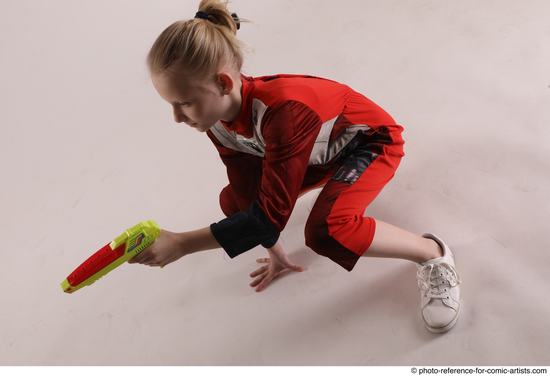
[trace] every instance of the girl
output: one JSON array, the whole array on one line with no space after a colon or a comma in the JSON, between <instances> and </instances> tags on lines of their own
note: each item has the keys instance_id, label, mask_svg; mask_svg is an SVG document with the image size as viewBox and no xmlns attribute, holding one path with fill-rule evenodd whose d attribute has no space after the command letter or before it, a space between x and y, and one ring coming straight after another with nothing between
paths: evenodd
<instances>
[{"instance_id":1,"label":"girl","mask_svg":"<svg viewBox=\"0 0 550 376\"><path fill-rule=\"evenodd\" d=\"M220 193L220 204L226 218L201 229L180 233L163 230L155 242L130 262L153 266L164 266L188 254L222 247L232 259L260 244L268 250L269 257L256 259L263 266L249 275L256 278L250 285L260 292L275 278L288 271L305 271L287 257L278 239L290 216L299 196L315 188L323 187L305 225L305 244L313 250L351 271L361 256L400 258L415 262L418 268L417 276L421 299L421 315L428 330L441 333L455 325L460 310L459 277L455 269L453 253L439 237L429 233L419 236L374 218L363 216L364 211L394 175L403 155L402 126L396 124L393 118L375 103L346 85L324 78L307 75L287 74L253 77L242 74L243 56L241 43L235 36L243 20L227 10L227 1L202 0L194 19L174 23L164 30L154 43L147 57L147 63L153 84L160 96L172 106L175 120L206 134L215 146L227 170L229 183Z\"/></svg>"}]
</instances>

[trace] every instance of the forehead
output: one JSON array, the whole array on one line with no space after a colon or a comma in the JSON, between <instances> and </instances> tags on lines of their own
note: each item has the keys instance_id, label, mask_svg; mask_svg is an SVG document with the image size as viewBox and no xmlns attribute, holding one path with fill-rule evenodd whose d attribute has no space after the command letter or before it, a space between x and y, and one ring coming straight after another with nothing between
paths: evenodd
<instances>
[{"instance_id":1,"label":"forehead","mask_svg":"<svg viewBox=\"0 0 550 376\"><path fill-rule=\"evenodd\" d=\"M151 76L153 83L159 94L169 101L176 100L185 100L190 99L193 97L201 95L207 91L207 87L193 79L185 76L172 73L163 73L157 74L152 74Z\"/></svg>"}]
</instances>

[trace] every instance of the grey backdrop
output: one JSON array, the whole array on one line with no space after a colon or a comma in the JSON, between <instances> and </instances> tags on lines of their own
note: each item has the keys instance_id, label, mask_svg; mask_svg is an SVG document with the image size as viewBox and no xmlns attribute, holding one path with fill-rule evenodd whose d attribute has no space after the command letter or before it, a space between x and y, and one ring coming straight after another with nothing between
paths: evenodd
<instances>
[{"instance_id":1,"label":"grey backdrop","mask_svg":"<svg viewBox=\"0 0 550 376\"><path fill-rule=\"evenodd\" d=\"M279 73L302 73L327 77L345 83L375 101L404 126L405 156L395 177L367 210L367 214L419 234L430 231L442 237L453 249L462 283L463 312L456 326L444 336L426 331L420 317L415 265L406 260L363 258L351 273L304 246L303 225L318 190L301 197L280 239L293 260L309 270L284 276L258 294L249 285L256 258L267 253L261 246L232 260L220 249L191 255L162 269L127 263L97 282L71 295L62 292L59 283L90 254L139 221L153 218L168 231L190 231L223 219L217 196L227 181L224 167L207 136L172 120L171 107L154 92L143 59L159 33L173 21L194 17L199 1L73 0L38 1L4 0L0 3L0 161L3 174L1 193L0 365L548 365L550 361L549 245L550 89L550 1L415 0L347 1L233 0L229 8L255 24L243 24L238 36L250 47L242 73L255 76Z\"/></svg>"}]
</instances>

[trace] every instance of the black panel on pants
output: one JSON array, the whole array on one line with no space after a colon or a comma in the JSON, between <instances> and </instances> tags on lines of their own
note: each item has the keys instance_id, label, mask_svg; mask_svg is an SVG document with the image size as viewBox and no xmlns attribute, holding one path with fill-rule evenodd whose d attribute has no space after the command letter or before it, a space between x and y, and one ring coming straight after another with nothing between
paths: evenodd
<instances>
[{"instance_id":1,"label":"black panel on pants","mask_svg":"<svg viewBox=\"0 0 550 376\"><path fill-rule=\"evenodd\" d=\"M376 130L369 130L369 133L358 132L352 140L342 149L337 157L337 163L341 163L341 166L331 178L333 180L344 182L351 184L358 180L361 175L378 156L383 153L383 144L389 144L393 140L388 136L386 127L382 127Z\"/></svg>"}]
</instances>

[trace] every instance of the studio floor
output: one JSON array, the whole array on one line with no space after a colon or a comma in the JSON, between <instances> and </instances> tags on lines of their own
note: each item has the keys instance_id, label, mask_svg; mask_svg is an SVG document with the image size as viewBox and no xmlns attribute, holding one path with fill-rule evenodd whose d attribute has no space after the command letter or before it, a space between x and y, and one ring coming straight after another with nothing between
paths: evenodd
<instances>
[{"instance_id":1,"label":"studio floor","mask_svg":"<svg viewBox=\"0 0 550 376\"><path fill-rule=\"evenodd\" d=\"M280 239L291 259L308 270L283 276L259 294L249 285L258 258L267 254L261 245L231 260L221 248L189 255L161 269L138 264L124 264L97 282L69 295L59 285L76 266L127 228L150 218L175 233L203 228L224 218L217 198L228 179L216 150L207 136L173 120L170 106L153 90L144 58L157 35L174 21L194 17L199 1L96 1L92 2L11 0L0 3L0 127L0 163L4 176L0 191L2 254L0 321L0 365L355 365L550 365L549 241L550 205L550 73L547 66L550 58L550 3L543 1L358 1L330 2L277 0L229 2L230 9L255 22L243 24L237 36L249 46L242 72L251 76L285 73L313 74L345 83L381 106L404 128L405 155L394 177L364 214L416 233L432 232L446 241L455 254L462 295L461 316L453 329L445 334L430 334L422 323L415 264L406 260L363 257L351 273L304 245L304 225L319 189L300 198Z\"/></svg>"}]
</instances>

